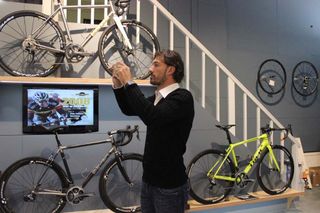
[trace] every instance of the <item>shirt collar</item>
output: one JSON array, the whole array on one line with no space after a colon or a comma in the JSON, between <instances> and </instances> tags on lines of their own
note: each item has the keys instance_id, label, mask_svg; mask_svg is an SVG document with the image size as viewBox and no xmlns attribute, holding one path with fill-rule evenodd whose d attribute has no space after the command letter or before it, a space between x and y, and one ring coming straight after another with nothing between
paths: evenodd
<instances>
[{"instance_id":1,"label":"shirt collar","mask_svg":"<svg viewBox=\"0 0 320 213\"><path fill-rule=\"evenodd\" d=\"M159 89L159 92L163 98L167 98L165 97L167 96L172 92L177 89L181 87L179 85L178 83L174 83L166 87L161 89L160 91Z\"/></svg>"}]
</instances>

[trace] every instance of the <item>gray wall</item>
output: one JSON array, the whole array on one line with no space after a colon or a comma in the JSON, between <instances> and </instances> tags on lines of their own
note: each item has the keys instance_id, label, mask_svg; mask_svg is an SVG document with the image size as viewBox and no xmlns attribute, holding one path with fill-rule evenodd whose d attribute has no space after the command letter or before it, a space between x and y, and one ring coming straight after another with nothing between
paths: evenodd
<instances>
[{"instance_id":1,"label":"gray wall","mask_svg":"<svg viewBox=\"0 0 320 213\"><path fill-rule=\"evenodd\" d=\"M294 0L232 0L182 0L168 1L160 1L217 56L252 93L256 95L256 74L260 63L267 58L276 58L282 62L287 69L288 80L283 98L277 104L266 107L283 123L293 123L294 134L301 137L305 151L320 151L319 137L319 101L316 96L313 100L309 98L296 101L292 93L290 80L292 69L300 60L309 60L319 68L319 40L317 34L320 34L316 9L320 7L320 2L313 0L302 1ZM2 171L13 162L23 157L37 155L47 155L55 146L52 136L44 135L22 135L22 84L0 84L0 100L4 100L0 108L0 167ZM122 128L128 124L139 124L141 128L141 142L135 140L124 150L142 153L144 145L145 127L138 118L125 116L119 111L110 86L100 86L99 104L100 116L100 127L99 132L90 134L62 135L62 139L66 144L81 143L89 140L102 139L106 131L117 128ZM224 144L225 136L214 128L215 119L208 115L208 111L203 110L196 102L196 116L185 156L186 164L197 153L216 144ZM81 171L92 168L98 159L99 154L103 153L104 149L95 147L81 150L72 150L68 155L72 168L72 172L77 178L78 182L81 178ZM63 71L56 75L79 77L105 77L105 73L97 60L90 59L83 62L65 67ZM101 201L97 198L89 198L80 206L68 206L66 210L103 208ZM8 7L3 6L4 2L0 2L0 16L17 9L28 9L28 5L18 4ZM161 28L157 31L163 49L168 47L168 33ZM96 179L87 189L98 193ZM144 87L143 92L147 95L152 93L153 87ZM150 12L151 6L146 4L143 14ZM150 26L151 19L142 19ZM164 25L165 21L159 17L159 22ZM199 96L193 91L196 101ZM75 158L77 154L81 155L80 160ZM4 71L0 71L0 75L5 75ZM241 151L245 157L246 150ZM192 72L197 72L201 69L196 69ZM181 43L177 43L178 48Z\"/></svg>"},{"instance_id":2,"label":"gray wall","mask_svg":"<svg viewBox=\"0 0 320 213\"><path fill-rule=\"evenodd\" d=\"M22 134L22 85L4 84L0 84L0 100L7 100L0 108L0 171L2 171L14 162L24 157L35 156L41 156L46 157L55 149L56 145L53 135L26 135ZM82 134L70 134L60 135L62 143L66 145L89 142L90 141L104 139L107 131L132 125L138 124L140 127L141 142L135 139L127 146L123 148L123 152L134 152L143 153L145 134L145 125L136 117L128 117L123 115L120 111L118 107L112 91L111 86L99 86L99 131L94 133ZM193 128L188 143L187 151L185 155L185 163L187 164L195 154L216 144L224 144L225 140L223 133L213 129L214 123L211 118L207 116L207 112L203 111L201 107L196 102L196 116L194 121ZM109 144L96 146L66 151L67 158L76 183L80 184L82 180L82 174L88 172L95 166L102 156L110 147ZM65 211L105 208L98 196L86 199L82 204L74 206L67 205ZM87 192L95 192L99 196L98 185L98 177L95 177L86 188ZM142 87L145 96L153 93L153 87Z\"/></svg>"},{"instance_id":3,"label":"gray wall","mask_svg":"<svg viewBox=\"0 0 320 213\"><path fill-rule=\"evenodd\" d=\"M173 1L161 0L160 2L198 38L257 98L261 100L279 121L284 125L292 123L295 136L301 137L305 152L320 151L320 143L319 120L320 114L319 107L320 103L316 93L304 99L292 89L291 78L293 68L299 61L306 60L312 62L319 69L320 63L317 59L320 57L319 44L320 27L318 23L319 17L317 10L320 2L316 0L308 0L304 1L296 0L179 0ZM283 64L287 72L287 83L284 91L280 94L269 97L256 86L256 76L260 63L269 58L276 58ZM97 57L88 58L77 64L66 64L54 75L59 76L104 78L108 76L101 66ZM191 51L192 81L191 89L198 101L200 100L199 88L201 88L200 81L200 52L195 49ZM158 37L162 48L168 48L168 21L159 13ZM149 18L152 11L151 4L144 0L141 20L151 28L153 20ZM10 7L0 6L1 16L12 10L31 8L27 5L10 3L15 5ZM175 48L183 53L183 37L176 31ZM206 79L209 92L214 86L214 77L209 72ZM86 35L77 31L72 31L76 41ZM96 50L97 37L88 47L89 52ZM225 93L221 95L222 110L226 105L228 101ZM224 113L221 119L223 123L228 122ZM135 12L134 0L129 11ZM70 29L78 29L79 25L72 25ZM241 101L237 101L239 108L242 104ZM220 82L225 87L226 82ZM7 2L0 2L1 6ZM210 63L207 67L214 66ZM242 116L237 114L237 119ZM0 70L0 74L6 74ZM135 17L133 13L130 17Z\"/></svg>"},{"instance_id":4,"label":"gray wall","mask_svg":"<svg viewBox=\"0 0 320 213\"><path fill-rule=\"evenodd\" d=\"M315 65L318 70L320 66L320 30L318 9L320 5L320 1L314 0L240 0L161 0L160 2L202 42L258 99L262 101L269 111L283 124L291 123L293 125L294 135L301 138L303 146L305 152L320 151L320 136L319 127L320 113L319 108L320 102L317 94L303 98L292 90L291 77L294 66L303 59L309 61ZM257 73L260 63L269 58L278 59L285 67L287 74L287 84L283 93L269 97L262 92L256 84ZM259 91L261 99L258 95Z\"/></svg>"}]
</instances>

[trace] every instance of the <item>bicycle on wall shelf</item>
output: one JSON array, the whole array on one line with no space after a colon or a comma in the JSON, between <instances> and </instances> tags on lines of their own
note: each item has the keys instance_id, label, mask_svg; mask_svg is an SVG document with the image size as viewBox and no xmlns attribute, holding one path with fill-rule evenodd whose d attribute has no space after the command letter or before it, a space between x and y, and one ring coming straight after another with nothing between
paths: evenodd
<instances>
[{"instance_id":1,"label":"bicycle on wall shelf","mask_svg":"<svg viewBox=\"0 0 320 213\"><path fill-rule=\"evenodd\" d=\"M290 153L284 146L278 145L271 145L269 139L270 136L273 131L285 131L285 135L283 139L287 138L289 133L292 133L290 124L287 128L272 128L268 125L262 128L261 127L262 135L238 142L232 144L229 129L236 125L215 125L220 129L226 132L229 145L225 152L217 150L209 149L201 152L192 159L187 168L187 173L189 178L190 192L191 197L203 204L212 204L217 203L225 199L230 193L232 189L236 186L243 188L249 183L256 180L250 179L248 175L255 163L257 163L257 171L256 178L262 190L271 195L283 193L290 185L292 181L294 173L294 164L293 159ZM236 147L252 142L258 141L262 141L253 155L249 163L245 166L244 170L240 170L238 161L235 150Z\"/></svg>"},{"instance_id":2,"label":"bicycle on wall shelf","mask_svg":"<svg viewBox=\"0 0 320 213\"><path fill-rule=\"evenodd\" d=\"M47 159L42 157L30 157L22 159L14 163L5 170L0 179L1 188L0 205L4 210L4 212L17 213L22 213L27 212L38 213L61 212L67 203L74 205L81 203L86 198L95 195L92 193L87 193L84 189L113 153L114 158L108 162L101 172L99 182L99 190L100 196L106 206L114 212L140 212L140 195L142 176L142 155L135 153L122 153L120 147L128 144L132 139L134 133L139 137L138 125L133 128L129 126L125 129L115 130L108 132L108 138L100 141L93 141L88 143L71 145L66 146L61 143L57 133L65 127L45 128L50 132L54 134L57 145L57 149ZM89 174L85 176L81 185L75 185L64 151L66 150L96 145L110 143L111 147ZM61 168L56 161L58 155L60 155L65 169Z\"/></svg>"},{"instance_id":3,"label":"bicycle on wall shelf","mask_svg":"<svg viewBox=\"0 0 320 213\"><path fill-rule=\"evenodd\" d=\"M121 60L128 65L131 69L133 77L137 79L145 79L149 77L149 67L151 63L155 52L160 50L160 46L157 38L152 31L145 25L135 20L125 20L121 21L119 15L122 15L129 5L130 0L108 0L106 5L83 5L79 6L73 5L62 5L61 0L57 0L57 9L49 16L40 12L27 10L17 11L9 14L0 20L0 67L9 74L14 76L43 77L47 76L55 72L64 62L65 57L69 63L76 63L82 61L84 57L92 56L96 53L88 53L84 48L95 35L104 27L108 26L102 33L98 43L98 49L97 54L104 69L112 76L111 65ZM80 45L73 42L64 11L68 9L88 9L90 8L99 9L106 8L110 8L110 13L84 39ZM53 18L60 14L65 31L64 32L58 23ZM109 21L113 25L108 25Z\"/></svg>"}]
</instances>

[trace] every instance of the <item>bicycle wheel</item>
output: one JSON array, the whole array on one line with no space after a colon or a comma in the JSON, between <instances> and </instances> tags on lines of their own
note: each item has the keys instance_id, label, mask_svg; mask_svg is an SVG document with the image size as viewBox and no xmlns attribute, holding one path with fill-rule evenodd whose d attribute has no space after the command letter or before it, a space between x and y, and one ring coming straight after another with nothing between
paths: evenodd
<instances>
[{"instance_id":1,"label":"bicycle wheel","mask_svg":"<svg viewBox=\"0 0 320 213\"><path fill-rule=\"evenodd\" d=\"M276 94L283 90L285 86L286 82L286 72L283 66L278 60L273 59L269 59L267 60L266 60L260 65L258 73L258 82L263 91L271 95Z\"/></svg>"},{"instance_id":2,"label":"bicycle wheel","mask_svg":"<svg viewBox=\"0 0 320 213\"><path fill-rule=\"evenodd\" d=\"M311 63L307 61L302 61L295 66L292 75L292 84L296 92L303 96L308 96L312 94L317 90L318 82L318 73L314 65Z\"/></svg>"},{"instance_id":3,"label":"bicycle wheel","mask_svg":"<svg viewBox=\"0 0 320 213\"><path fill-rule=\"evenodd\" d=\"M212 179L207 174L212 167L214 167L211 173L213 175L225 156L225 153L215 150L205 150L193 158L188 166L187 171L188 176L189 180L190 192L191 197L197 201L203 204L211 204L216 203L221 201L231 192L234 182ZM231 177L235 176L234 166L228 156L228 158L222 166L218 174Z\"/></svg>"},{"instance_id":4,"label":"bicycle wheel","mask_svg":"<svg viewBox=\"0 0 320 213\"><path fill-rule=\"evenodd\" d=\"M278 164L280 168L280 171L277 169L275 164L270 155L269 150L266 150L261 156L261 158L257 166L257 179L259 184L263 190L267 193L271 195L279 194L285 191L290 185L292 181L294 172L294 164L293 159L289 151L285 147L278 145L274 145L272 149Z\"/></svg>"},{"instance_id":5,"label":"bicycle wheel","mask_svg":"<svg viewBox=\"0 0 320 213\"><path fill-rule=\"evenodd\" d=\"M142 155L138 154L128 154L121 157L121 166L123 167L131 182L132 183L127 182L121 172L118 164L116 159L114 159L108 163L101 174L99 183L99 187L100 195L104 203L107 207L113 211L118 212L136 212L140 211L140 199L142 179Z\"/></svg>"},{"instance_id":6,"label":"bicycle wheel","mask_svg":"<svg viewBox=\"0 0 320 213\"><path fill-rule=\"evenodd\" d=\"M48 164L46 159L38 157L30 157L18 161L11 165L3 174L1 178L1 204L5 211L5 212L16 213L23 213L27 212L38 213L60 212L65 205L65 196L44 194L47 192L57 192L61 193L69 185L64 175L64 171L55 163Z\"/></svg>"},{"instance_id":7,"label":"bicycle wheel","mask_svg":"<svg viewBox=\"0 0 320 213\"><path fill-rule=\"evenodd\" d=\"M98 48L99 58L104 69L112 76L112 71L111 66L117 62L121 61L128 65L132 73L132 76L136 79L147 79L150 75L149 68L152 62L153 58L155 52L160 50L160 46L158 41L156 37L152 31L147 27L141 23L133 20L122 21L122 23L133 48L133 50L129 50L124 44L124 41L116 25L113 25L106 29L100 38Z\"/></svg>"},{"instance_id":8,"label":"bicycle wheel","mask_svg":"<svg viewBox=\"0 0 320 213\"><path fill-rule=\"evenodd\" d=\"M56 70L63 61L64 55L60 53L55 53L45 48L64 49L65 42L65 38L60 27L56 23L54 20L50 19L46 22L47 16L41 13L32 11L19 11L9 14L0 20L0 65L8 74L16 76L25 76L29 77L48 76Z\"/></svg>"}]
</instances>

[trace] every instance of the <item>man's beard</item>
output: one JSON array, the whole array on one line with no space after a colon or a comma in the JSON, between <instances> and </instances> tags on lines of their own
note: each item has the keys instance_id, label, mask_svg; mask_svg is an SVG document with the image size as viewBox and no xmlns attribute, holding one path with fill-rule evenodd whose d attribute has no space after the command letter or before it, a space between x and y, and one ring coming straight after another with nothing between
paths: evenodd
<instances>
[{"instance_id":1,"label":"man's beard","mask_svg":"<svg viewBox=\"0 0 320 213\"><path fill-rule=\"evenodd\" d=\"M156 81L154 76L151 74L150 79L150 84L157 86L161 85L162 83L166 81L166 77L167 69L166 69L161 78L159 81Z\"/></svg>"}]
</instances>

